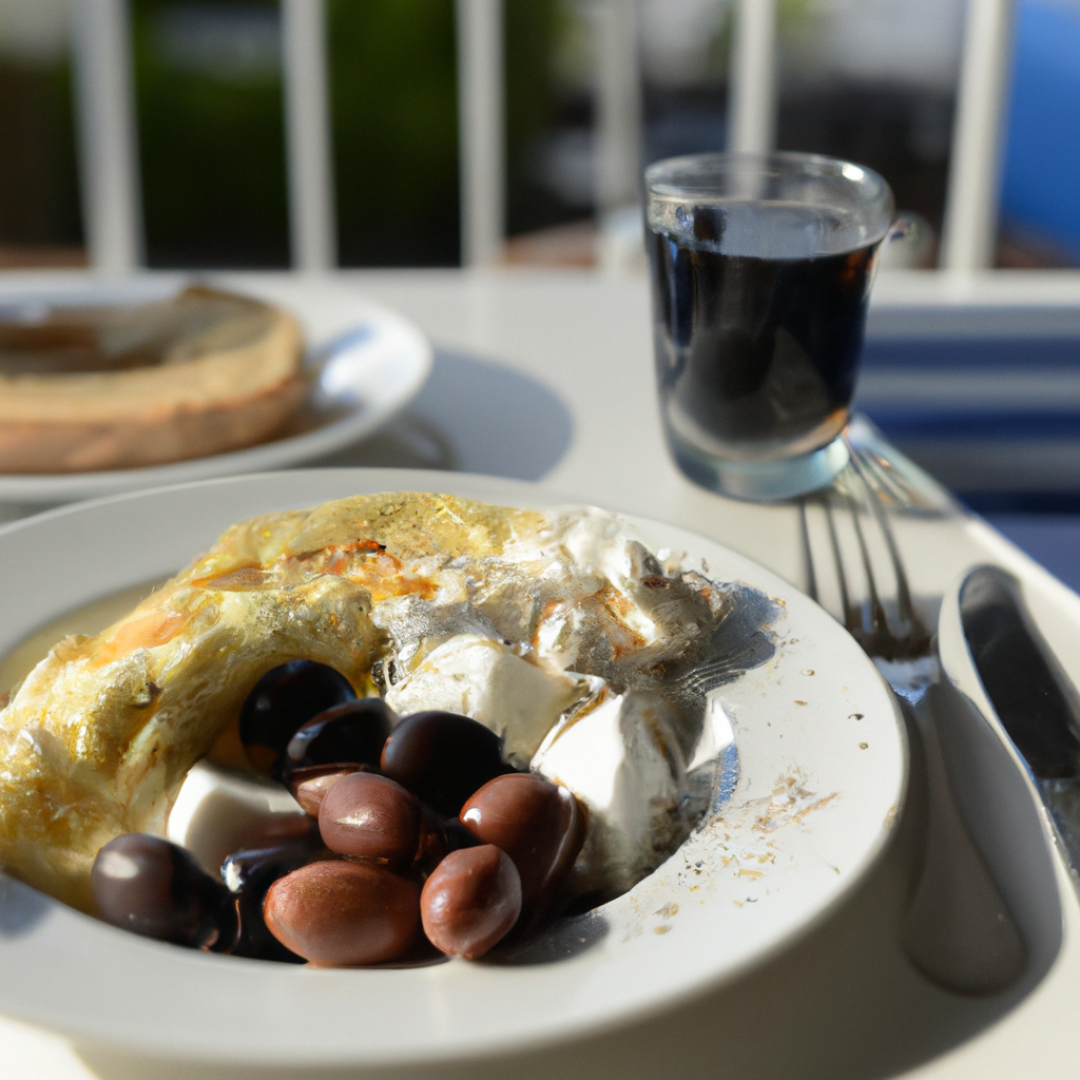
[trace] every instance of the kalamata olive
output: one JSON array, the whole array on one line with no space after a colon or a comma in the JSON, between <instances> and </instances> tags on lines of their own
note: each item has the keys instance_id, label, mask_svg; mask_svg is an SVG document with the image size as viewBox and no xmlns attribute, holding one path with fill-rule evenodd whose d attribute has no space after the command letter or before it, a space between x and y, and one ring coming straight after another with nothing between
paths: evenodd
<instances>
[{"instance_id":1,"label":"kalamata olive","mask_svg":"<svg viewBox=\"0 0 1080 1080\"><path fill-rule=\"evenodd\" d=\"M323 841L330 849L341 854L378 861L395 870L408 867L413 861L420 845L422 813L418 800L403 787L391 779L375 773L356 772L338 780L324 796L319 812L319 826Z\"/></svg>"},{"instance_id":2,"label":"kalamata olive","mask_svg":"<svg viewBox=\"0 0 1080 1080\"><path fill-rule=\"evenodd\" d=\"M419 887L415 882L372 863L341 861L314 862L275 881L268 891L264 905L265 924L286 948L314 963L331 967L380 963L400 956L413 941L419 922Z\"/></svg>"},{"instance_id":3,"label":"kalamata olive","mask_svg":"<svg viewBox=\"0 0 1080 1080\"><path fill-rule=\"evenodd\" d=\"M383 772L401 784L444 817L455 816L466 798L493 777L511 771L501 756L499 738L487 727L467 717L440 711L426 711L402 718L391 733L383 749L381 763Z\"/></svg>"},{"instance_id":4,"label":"kalamata olive","mask_svg":"<svg viewBox=\"0 0 1080 1080\"><path fill-rule=\"evenodd\" d=\"M91 888L100 914L109 923L148 937L190 947L225 952L232 950L238 938L238 916L232 896L222 883L204 872L186 850L160 837L132 833L119 836L100 849L91 870Z\"/></svg>"},{"instance_id":5,"label":"kalamata olive","mask_svg":"<svg viewBox=\"0 0 1080 1080\"><path fill-rule=\"evenodd\" d=\"M555 887L574 863L585 839L585 817L571 792L535 774L515 773L494 778L477 791L464 803L460 816L462 824L483 843L494 844L510 856L520 874L523 902L526 906Z\"/></svg>"},{"instance_id":6,"label":"kalamata olive","mask_svg":"<svg viewBox=\"0 0 1080 1080\"><path fill-rule=\"evenodd\" d=\"M359 770L355 765L328 765L310 766L290 770L286 778L286 782L292 795L308 815L317 819L323 798L337 781Z\"/></svg>"},{"instance_id":7,"label":"kalamata olive","mask_svg":"<svg viewBox=\"0 0 1080 1080\"><path fill-rule=\"evenodd\" d=\"M471 959L481 956L501 940L515 924L522 907L520 878L510 857L493 845L482 845L452 852L446 856L425 883L420 900L421 919L426 936L442 952Z\"/></svg>"},{"instance_id":8,"label":"kalamata olive","mask_svg":"<svg viewBox=\"0 0 1080 1080\"><path fill-rule=\"evenodd\" d=\"M263 914L263 906L266 894L272 884L289 873L316 860L332 858L331 854L319 841L308 838L266 848L238 851L226 859L221 868L222 880L235 898L240 918L240 938L232 954L250 958L285 962L302 963L305 959L289 950L267 929Z\"/></svg>"},{"instance_id":9,"label":"kalamata olive","mask_svg":"<svg viewBox=\"0 0 1080 1080\"><path fill-rule=\"evenodd\" d=\"M347 679L328 666L305 660L297 660L272 669L259 680L245 701L241 711L239 727L240 737L251 764L258 771L274 775L281 755L298 729L317 715L332 707L355 699L355 693Z\"/></svg>"},{"instance_id":10,"label":"kalamata olive","mask_svg":"<svg viewBox=\"0 0 1080 1080\"><path fill-rule=\"evenodd\" d=\"M320 713L297 730L286 748L282 769L285 776L293 769L310 766L343 763L363 764L378 769L383 746L393 727L395 715L379 697L366 697L335 706Z\"/></svg>"}]
</instances>

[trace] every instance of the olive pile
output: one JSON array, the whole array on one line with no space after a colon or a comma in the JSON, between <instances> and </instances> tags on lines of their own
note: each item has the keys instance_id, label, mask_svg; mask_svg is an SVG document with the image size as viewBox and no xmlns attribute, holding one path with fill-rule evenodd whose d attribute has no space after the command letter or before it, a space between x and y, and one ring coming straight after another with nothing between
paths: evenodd
<instances>
[{"instance_id":1,"label":"olive pile","mask_svg":"<svg viewBox=\"0 0 1080 1080\"><path fill-rule=\"evenodd\" d=\"M223 863L220 882L203 871L185 850L161 838L140 834L121 835L100 850L90 878L99 913L109 922L144 935L187 946L257 958L341 966L379 963L422 953L425 939L444 953L474 958L484 954L514 929L533 926L556 907L561 884L584 844L585 814L570 792L534 774L515 771L503 761L499 738L486 727L466 717L436 710L397 718L380 698L356 699L348 683L333 670L304 660L273 669L255 687L241 711L240 736L252 765L286 785L312 820L310 831L270 847L234 853Z\"/></svg>"}]
</instances>

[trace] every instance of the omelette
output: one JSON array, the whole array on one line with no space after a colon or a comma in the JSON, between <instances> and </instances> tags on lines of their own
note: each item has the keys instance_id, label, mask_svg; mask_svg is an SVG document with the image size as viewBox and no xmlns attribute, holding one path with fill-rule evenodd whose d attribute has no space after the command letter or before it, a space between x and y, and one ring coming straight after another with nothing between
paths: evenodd
<instances>
[{"instance_id":1,"label":"omelette","mask_svg":"<svg viewBox=\"0 0 1080 1080\"><path fill-rule=\"evenodd\" d=\"M280 664L302 658L330 666L346 677L359 695L380 694L399 712L444 707L473 716L502 736L505 757L522 768L551 754L552 742L621 702L618 725L665 777L664 800L645 792L652 824L676 816L702 723L691 673L713 654L738 605L734 591L656 555L628 536L622 518L593 509L517 510L436 494L400 493L356 496L310 509L266 515L227 529L217 544L124 617L95 636L72 636L61 640L0 707L0 866L24 881L82 910L92 911L89 872L98 849L122 832L164 833L173 800L190 768L207 755L242 765L237 716L258 678Z\"/></svg>"}]
</instances>

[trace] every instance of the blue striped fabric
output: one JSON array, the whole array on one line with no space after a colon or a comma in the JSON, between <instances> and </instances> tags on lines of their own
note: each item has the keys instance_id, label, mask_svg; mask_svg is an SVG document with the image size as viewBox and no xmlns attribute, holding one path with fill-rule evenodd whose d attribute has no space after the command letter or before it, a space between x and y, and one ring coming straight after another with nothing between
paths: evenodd
<instances>
[{"instance_id":1,"label":"blue striped fabric","mask_svg":"<svg viewBox=\"0 0 1080 1080\"><path fill-rule=\"evenodd\" d=\"M856 403L894 445L979 509L1080 509L1080 337L1016 338L940 338L867 340Z\"/></svg>"}]
</instances>

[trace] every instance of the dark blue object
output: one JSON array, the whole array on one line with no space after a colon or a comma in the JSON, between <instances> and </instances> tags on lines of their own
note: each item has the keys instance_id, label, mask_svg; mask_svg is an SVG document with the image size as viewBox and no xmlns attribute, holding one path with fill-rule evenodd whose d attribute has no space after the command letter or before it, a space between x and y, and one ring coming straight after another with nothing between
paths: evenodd
<instances>
[{"instance_id":1,"label":"dark blue object","mask_svg":"<svg viewBox=\"0 0 1080 1080\"><path fill-rule=\"evenodd\" d=\"M1080 172L1080 5L1062 0L1021 0L1017 9L1011 101L1004 166L1001 209L1006 220L1044 235L1080 263L1080 192L1076 183Z\"/></svg>"}]
</instances>

